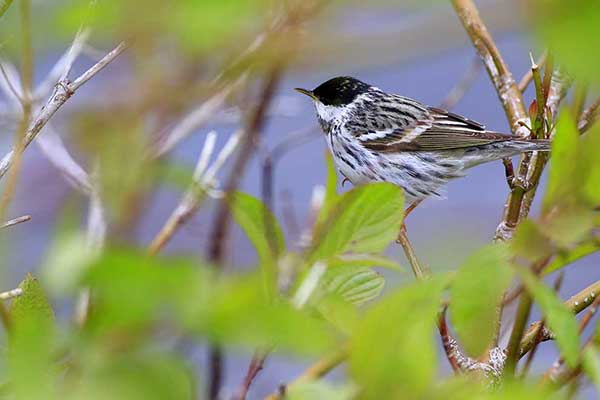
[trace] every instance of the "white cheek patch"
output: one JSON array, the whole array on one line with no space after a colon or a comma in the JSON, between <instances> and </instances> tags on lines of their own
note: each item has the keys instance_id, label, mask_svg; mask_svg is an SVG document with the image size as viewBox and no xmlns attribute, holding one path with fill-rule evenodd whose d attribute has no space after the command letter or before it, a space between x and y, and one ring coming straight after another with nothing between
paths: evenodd
<instances>
[{"instance_id":1,"label":"white cheek patch","mask_svg":"<svg viewBox=\"0 0 600 400\"><path fill-rule=\"evenodd\" d=\"M327 122L329 122L342 116L344 108L340 107L325 105L319 101L315 101L316 110L320 118Z\"/></svg>"}]
</instances>

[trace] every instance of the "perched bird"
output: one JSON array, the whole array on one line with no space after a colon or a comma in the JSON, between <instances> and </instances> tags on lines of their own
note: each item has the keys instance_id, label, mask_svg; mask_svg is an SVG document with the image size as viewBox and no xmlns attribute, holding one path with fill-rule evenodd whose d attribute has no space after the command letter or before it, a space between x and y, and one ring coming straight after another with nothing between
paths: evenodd
<instances>
[{"instance_id":1,"label":"perched bird","mask_svg":"<svg viewBox=\"0 0 600 400\"><path fill-rule=\"evenodd\" d=\"M482 124L456 114L440 109L426 106L410 98L388 93L352 77L336 77L323 83L313 90L296 88L297 91L313 98L319 123L326 136L337 169L353 184L381 181L394 183L403 189L408 204L413 204L429 196L440 196L440 188L452 179L464 176L467 169L483 163L513 156L525 152L550 150L550 142L546 140L528 140L521 137L489 131Z\"/></svg>"}]
</instances>

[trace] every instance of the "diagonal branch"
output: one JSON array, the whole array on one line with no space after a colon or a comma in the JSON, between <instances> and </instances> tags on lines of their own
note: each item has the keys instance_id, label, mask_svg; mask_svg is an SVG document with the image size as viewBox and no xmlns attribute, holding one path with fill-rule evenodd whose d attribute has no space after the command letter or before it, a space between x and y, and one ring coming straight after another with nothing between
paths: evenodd
<instances>
[{"instance_id":1,"label":"diagonal branch","mask_svg":"<svg viewBox=\"0 0 600 400\"><path fill-rule=\"evenodd\" d=\"M31 123L27 129L20 145L21 150L14 148L7 153L0 161L0 179L6 174L11 167L17 156L19 151L24 151L27 146L33 141L50 119L67 100L84 84L99 72L122 53L127 47L126 42L122 42L97 63L72 82L65 79L58 82L53 93L48 100L35 119Z\"/></svg>"}]
</instances>

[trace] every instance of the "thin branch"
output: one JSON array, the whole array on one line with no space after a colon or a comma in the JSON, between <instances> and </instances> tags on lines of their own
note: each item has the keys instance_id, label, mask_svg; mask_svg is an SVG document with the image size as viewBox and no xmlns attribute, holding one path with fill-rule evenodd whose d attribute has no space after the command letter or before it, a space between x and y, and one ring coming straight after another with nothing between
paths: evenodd
<instances>
[{"instance_id":1,"label":"thin branch","mask_svg":"<svg viewBox=\"0 0 600 400\"><path fill-rule=\"evenodd\" d=\"M282 400L289 389L295 387L304 383L313 381L322 377L328 373L348 358L350 351L349 345L347 344L334 352L323 357L304 371L300 376L290 383L286 385L281 385L277 393L273 393L266 397L265 400Z\"/></svg>"},{"instance_id":2,"label":"thin branch","mask_svg":"<svg viewBox=\"0 0 600 400\"><path fill-rule=\"evenodd\" d=\"M5 62L0 61L0 71L4 79L4 85L0 84L0 88L3 88L5 92L10 95L14 96L15 100L18 104L22 105L23 101L20 93L17 89L13 81L16 80L10 78L6 70Z\"/></svg>"},{"instance_id":3,"label":"thin branch","mask_svg":"<svg viewBox=\"0 0 600 400\"><path fill-rule=\"evenodd\" d=\"M49 123L48 125L46 135L40 136L36 139L36 144L47 159L61 174L70 185L84 195L89 195L92 191L92 185L88 174L73 158L69 153L60 137Z\"/></svg>"},{"instance_id":4,"label":"thin branch","mask_svg":"<svg viewBox=\"0 0 600 400\"><path fill-rule=\"evenodd\" d=\"M90 33L90 29L79 29L75 36L71 45L55 64L44 80L36 87L34 94L34 99L39 99L44 96L46 96L57 82L65 80L68 76L76 59L82 52Z\"/></svg>"},{"instance_id":5,"label":"thin branch","mask_svg":"<svg viewBox=\"0 0 600 400\"><path fill-rule=\"evenodd\" d=\"M265 78L260 99L249 118L245 132L241 142L239 154L234 163L224 188L226 198L235 192L239 185L246 169L247 164L251 157L263 127L265 114L280 80L282 72L282 66L276 63ZM225 200L218 203L210 237L210 241L208 250L210 262L219 267L223 262L225 243L228 235L230 223L229 203ZM218 398L221 385L222 356L219 347L211 347L210 356L209 399L213 400Z\"/></svg>"},{"instance_id":6,"label":"thin branch","mask_svg":"<svg viewBox=\"0 0 600 400\"><path fill-rule=\"evenodd\" d=\"M154 238L149 246L148 251L151 254L156 254L169 242L179 228L185 224L194 214L201 204L207 193L215 192L212 188L216 185L214 181L217 171L221 169L225 162L235 149L243 132L239 130L231 136L217 156L215 162L208 168L209 159L212 154L216 137L216 133L212 132L208 134L196 166L192 182L177 206L171 214L161 229Z\"/></svg>"},{"instance_id":7,"label":"thin branch","mask_svg":"<svg viewBox=\"0 0 600 400\"><path fill-rule=\"evenodd\" d=\"M455 107L457 103L461 100L476 81L481 69L481 62L476 58L455 86L451 90L440 104L438 108L449 110Z\"/></svg>"},{"instance_id":8,"label":"thin branch","mask_svg":"<svg viewBox=\"0 0 600 400\"><path fill-rule=\"evenodd\" d=\"M53 93L35 119L29 126L19 147L24 150L40 132L50 119L67 100L85 83L105 67L123 52L127 46L124 41L102 59L74 81L70 83L66 80L58 82ZM0 179L7 173L16 159L19 155L19 150L16 146L4 156L0 161Z\"/></svg>"},{"instance_id":9,"label":"thin branch","mask_svg":"<svg viewBox=\"0 0 600 400\"><path fill-rule=\"evenodd\" d=\"M232 400L245 400L250 387L258 374L264 368L264 364L266 359L268 355L268 352L263 352L257 351L254 355L251 361L246 374L242 383L236 394L232 398Z\"/></svg>"},{"instance_id":10,"label":"thin branch","mask_svg":"<svg viewBox=\"0 0 600 400\"><path fill-rule=\"evenodd\" d=\"M10 220L0 225L0 229L8 228L21 223L31 220L31 216L29 215L23 215L25 216L18 217Z\"/></svg>"},{"instance_id":11,"label":"thin branch","mask_svg":"<svg viewBox=\"0 0 600 400\"><path fill-rule=\"evenodd\" d=\"M526 377L529 371L535 356L537 352L538 346L541 342L543 338L544 334L545 326L545 322L543 319L541 322L541 327L538 331L534 341L533 347L529 353L524 366L521 371L521 376L522 378ZM561 287L564 280L564 270L557 277L553 286L554 292L558 293Z\"/></svg>"},{"instance_id":12,"label":"thin branch","mask_svg":"<svg viewBox=\"0 0 600 400\"><path fill-rule=\"evenodd\" d=\"M0 300L8 300L17 297L21 296L23 292L22 288L15 288L15 289L8 291L0 293Z\"/></svg>"},{"instance_id":13,"label":"thin branch","mask_svg":"<svg viewBox=\"0 0 600 400\"><path fill-rule=\"evenodd\" d=\"M600 293L600 281L597 281L579 292L568 299L564 304L568 308L575 314L577 314L587 308L593 303ZM541 321L533 322L523 336L520 346L520 357L521 357L531 350L538 332L542 327ZM541 341L551 340L554 338L552 332L545 329Z\"/></svg>"},{"instance_id":14,"label":"thin branch","mask_svg":"<svg viewBox=\"0 0 600 400\"><path fill-rule=\"evenodd\" d=\"M234 82L224 87L201 104L195 109L189 113L161 140L151 149L152 157L160 157L173 149L177 144L207 123L223 105L226 99L234 89L244 82L246 78L246 73Z\"/></svg>"},{"instance_id":15,"label":"thin branch","mask_svg":"<svg viewBox=\"0 0 600 400\"><path fill-rule=\"evenodd\" d=\"M412 245L408 237L405 225L403 224L401 228L396 241L402 246L408 260L410 264L414 274L417 279L424 279L430 276L431 272L428 267L420 263Z\"/></svg>"},{"instance_id":16,"label":"thin branch","mask_svg":"<svg viewBox=\"0 0 600 400\"><path fill-rule=\"evenodd\" d=\"M585 133L597 120L600 116L600 97L599 97L589 105L582 113L580 119L578 123L578 127L581 133Z\"/></svg>"},{"instance_id":17,"label":"thin branch","mask_svg":"<svg viewBox=\"0 0 600 400\"><path fill-rule=\"evenodd\" d=\"M531 69L528 69L519 82L518 86L519 90L521 93L525 92L527 88L531 82L533 78L533 73ZM548 53L547 51L544 51L542 55L540 56L536 62L537 65L545 65L547 59Z\"/></svg>"},{"instance_id":18,"label":"thin branch","mask_svg":"<svg viewBox=\"0 0 600 400\"><path fill-rule=\"evenodd\" d=\"M478 53L481 58L494 85L501 103L509 120L511 126L511 130L516 134L521 132L518 121L527 119L527 114L523 104L521 93L493 40L482 20L476 7L471 0L452 0L453 5L461 21Z\"/></svg>"}]
</instances>

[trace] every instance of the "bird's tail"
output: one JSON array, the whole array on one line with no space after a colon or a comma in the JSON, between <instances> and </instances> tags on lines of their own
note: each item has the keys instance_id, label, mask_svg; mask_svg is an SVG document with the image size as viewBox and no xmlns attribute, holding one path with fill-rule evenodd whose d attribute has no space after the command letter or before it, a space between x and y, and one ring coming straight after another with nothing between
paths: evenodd
<instances>
[{"instance_id":1,"label":"bird's tail","mask_svg":"<svg viewBox=\"0 0 600 400\"><path fill-rule=\"evenodd\" d=\"M520 152L524 152L537 151L547 152L551 151L551 141L546 139L532 139L530 140L515 140L509 142L508 147L514 147L514 149Z\"/></svg>"}]
</instances>

